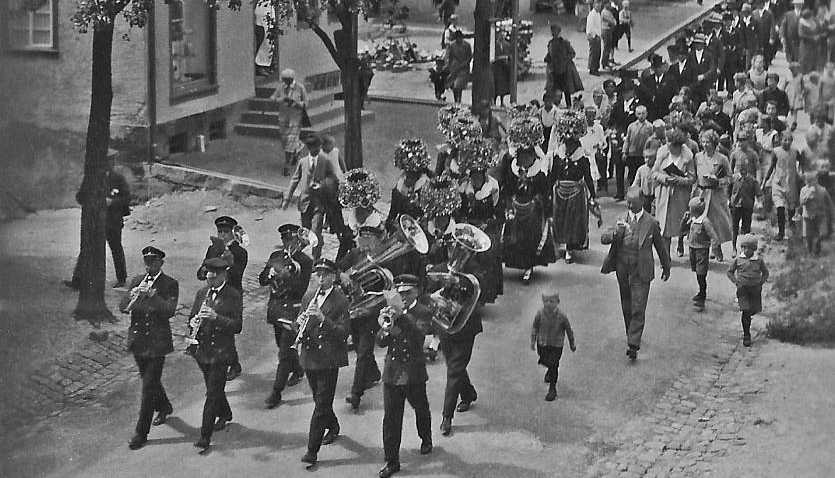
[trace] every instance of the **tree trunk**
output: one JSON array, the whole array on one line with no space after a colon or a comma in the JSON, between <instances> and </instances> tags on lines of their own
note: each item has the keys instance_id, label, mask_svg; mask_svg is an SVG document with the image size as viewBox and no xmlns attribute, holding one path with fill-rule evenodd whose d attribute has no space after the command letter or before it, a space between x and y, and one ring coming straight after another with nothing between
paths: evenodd
<instances>
[{"instance_id":1,"label":"tree trunk","mask_svg":"<svg viewBox=\"0 0 835 478\"><path fill-rule=\"evenodd\" d=\"M343 90L345 130L344 139L344 148L346 167L351 169L363 166L362 132L362 87L360 77L360 65L357 48L358 36L358 14L345 11L339 18L342 25L342 33L336 45L340 57L341 82Z\"/></svg>"},{"instance_id":2,"label":"tree trunk","mask_svg":"<svg viewBox=\"0 0 835 478\"><path fill-rule=\"evenodd\" d=\"M106 173L108 166L107 154L109 146L110 122L112 99L112 45L114 29L113 23L98 22L94 28L92 47L92 76L90 113L87 134L83 181L78 196L82 208L81 221L81 248L79 258L80 295L73 315L78 320L88 320L93 324L113 317L105 302L104 293L106 270L105 240L106 206L105 199L107 194Z\"/></svg>"},{"instance_id":3,"label":"tree trunk","mask_svg":"<svg viewBox=\"0 0 835 478\"><path fill-rule=\"evenodd\" d=\"M492 10L491 0L476 0L474 12L474 35L473 64L472 105L477 108L484 102L492 104L494 97L494 82L491 63L489 58L490 46L490 18Z\"/></svg>"}]
</instances>

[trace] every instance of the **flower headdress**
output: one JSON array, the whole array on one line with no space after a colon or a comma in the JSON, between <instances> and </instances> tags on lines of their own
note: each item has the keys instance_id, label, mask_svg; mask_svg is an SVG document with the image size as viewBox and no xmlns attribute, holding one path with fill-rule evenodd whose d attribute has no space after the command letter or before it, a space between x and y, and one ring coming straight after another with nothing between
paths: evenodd
<instances>
[{"instance_id":1,"label":"flower headdress","mask_svg":"<svg viewBox=\"0 0 835 478\"><path fill-rule=\"evenodd\" d=\"M447 138L450 143L455 146L459 146L464 143L472 140L476 138L481 137L482 133L481 125L477 117L468 112L455 116L450 122Z\"/></svg>"},{"instance_id":2,"label":"flower headdress","mask_svg":"<svg viewBox=\"0 0 835 478\"><path fill-rule=\"evenodd\" d=\"M564 141L568 139L578 139L582 137L586 134L588 125L584 110L578 109L570 109L557 118L556 129L557 132Z\"/></svg>"},{"instance_id":3,"label":"flower headdress","mask_svg":"<svg viewBox=\"0 0 835 478\"><path fill-rule=\"evenodd\" d=\"M510 126L508 130L508 138L511 147L523 149L530 148L541 145L544 141L543 128L539 119L534 116L523 114L519 114L511 120Z\"/></svg>"},{"instance_id":4,"label":"flower headdress","mask_svg":"<svg viewBox=\"0 0 835 478\"><path fill-rule=\"evenodd\" d=\"M439 177L432 178L427 186L420 190L418 203L426 218L431 219L442 216L452 216L454 212L460 208L462 201L461 197L458 191L458 183L447 175L443 175Z\"/></svg>"},{"instance_id":5,"label":"flower headdress","mask_svg":"<svg viewBox=\"0 0 835 478\"><path fill-rule=\"evenodd\" d=\"M480 171L484 171L496 166L497 159L494 153L494 143L490 140L482 137L478 137L463 143L458 146L458 153L457 162L459 169L463 172Z\"/></svg>"},{"instance_id":6,"label":"flower headdress","mask_svg":"<svg viewBox=\"0 0 835 478\"><path fill-rule=\"evenodd\" d=\"M459 104L449 104L439 109L438 114L438 130L445 136L449 136L451 122L456 117L460 115L471 115L469 109Z\"/></svg>"},{"instance_id":7,"label":"flower headdress","mask_svg":"<svg viewBox=\"0 0 835 478\"><path fill-rule=\"evenodd\" d=\"M431 159L428 153L425 143L420 138L410 138L406 139L402 139L396 149L394 155L394 165L404 171L411 172L415 172L423 170L429 167Z\"/></svg>"},{"instance_id":8,"label":"flower headdress","mask_svg":"<svg viewBox=\"0 0 835 478\"><path fill-rule=\"evenodd\" d=\"M340 183L338 191L338 198L343 207L358 207L371 208L381 197L380 185L373 173L363 168L355 168L346 172L344 181Z\"/></svg>"}]
</instances>

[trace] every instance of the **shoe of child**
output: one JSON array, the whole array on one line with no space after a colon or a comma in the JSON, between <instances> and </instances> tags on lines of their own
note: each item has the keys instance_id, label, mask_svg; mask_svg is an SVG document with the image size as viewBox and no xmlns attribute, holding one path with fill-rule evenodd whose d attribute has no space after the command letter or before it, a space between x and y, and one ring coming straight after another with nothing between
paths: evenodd
<instances>
[{"instance_id":1,"label":"shoe of child","mask_svg":"<svg viewBox=\"0 0 835 478\"><path fill-rule=\"evenodd\" d=\"M752 341L750 335L743 337L743 346L747 347L751 347Z\"/></svg>"},{"instance_id":2,"label":"shoe of child","mask_svg":"<svg viewBox=\"0 0 835 478\"><path fill-rule=\"evenodd\" d=\"M557 393L555 388L550 388L545 397L545 401L549 401L547 402L554 401L557 397Z\"/></svg>"}]
</instances>

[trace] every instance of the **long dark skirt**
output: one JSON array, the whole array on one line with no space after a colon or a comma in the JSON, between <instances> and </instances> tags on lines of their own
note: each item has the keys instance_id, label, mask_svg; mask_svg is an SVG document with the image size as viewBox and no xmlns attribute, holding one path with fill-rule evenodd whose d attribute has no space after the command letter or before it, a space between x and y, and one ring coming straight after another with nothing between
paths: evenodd
<instances>
[{"instance_id":1,"label":"long dark skirt","mask_svg":"<svg viewBox=\"0 0 835 478\"><path fill-rule=\"evenodd\" d=\"M515 217L507 221L502 236L504 264L509 268L526 269L539 265L546 265L556 261L552 238L547 226L542 205L538 198L526 203L513 202Z\"/></svg>"},{"instance_id":2,"label":"long dark skirt","mask_svg":"<svg viewBox=\"0 0 835 478\"><path fill-rule=\"evenodd\" d=\"M497 297L503 293L502 255L501 250L502 246L501 241L501 225L497 224L484 230L491 240L491 248L487 251L476 254L469 259L466 268L466 272L471 273L477 277L481 288L480 303L493 303Z\"/></svg>"},{"instance_id":3,"label":"long dark skirt","mask_svg":"<svg viewBox=\"0 0 835 478\"><path fill-rule=\"evenodd\" d=\"M558 181L554 189L554 231L555 241L560 244L566 244L568 250L583 250L588 249L588 224L589 220L588 195L584 181Z\"/></svg>"},{"instance_id":4,"label":"long dark skirt","mask_svg":"<svg viewBox=\"0 0 835 478\"><path fill-rule=\"evenodd\" d=\"M509 61L501 59L503 60L497 60L492 63L493 76L494 82L494 93L495 97L505 96L510 94L511 75Z\"/></svg>"}]
</instances>

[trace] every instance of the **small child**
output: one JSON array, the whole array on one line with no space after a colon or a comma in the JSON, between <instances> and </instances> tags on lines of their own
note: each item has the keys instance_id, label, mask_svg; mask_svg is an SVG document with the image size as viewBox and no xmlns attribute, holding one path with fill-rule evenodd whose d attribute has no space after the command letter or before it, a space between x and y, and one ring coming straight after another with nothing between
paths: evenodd
<instances>
[{"instance_id":1,"label":"small child","mask_svg":"<svg viewBox=\"0 0 835 478\"><path fill-rule=\"evenodd\" d=\"M558 292L550 295L542 294L543 308L536 313L533 322L531 336L531 349L537 351L539 356L538 363L546 367L545 382L549 384L549 389L545 401L553 401L557 398L556 386L559 362L562 354L565 337L567 334L571 351L576 351L573 331L568 318L559 308L560 300Z\"/></svg>"},{"instance_id":2,"label":"small child","mask_svg":"<svg viewBox=\"0 0 835 478\"><path fill-rule=\"evenodd\" d=\"M730 202L730 206L732 218L732 242L734 254L737 252L736 246L738 235L750 233L751 223L753 213L755 198L761 195L761 192L758 181L750 174L750 168L743 165L738 168L738 176L734 178L731 191Z\"/></svg>"},{"instance_id":3,"label":"small child","mask_svg":"<svg viewBox=\"0 0 835 478\"><path fill-rule=\"evenodd\" d=\"M695 273L699 289L697 294L692 299L695 306L700 310L704 309L707 285L706 280L709 264L709 259L711 243L719 243L719 238L714 227L705 213L705 203L701 197L693 197L689 203L690 225L687 239L689 249L691 269Z\"/></svg>"},{"instance_id":4,"label":"small child","mask_svg":"<svg viewBox=\"0 0 835 478\"><path fill-rule=\"evenodd\" d=\"M543 128L543 132L544 142L542 146L543 151L547 151L548 145L551 135L552 128L557 121L558 109L554 103L554 93L550 92L546 92L543 96L543 106L538 111L539 118Z\"/></svg>"},{"instance_id":5,"label":"small child","mask_svg":"<svg viewBox=\"0 0 835 478\"><path fill-rule=\"evenodd\" d=\"M619 14L619 23L622 33L626 36L628 45L628 51L633 52L631 37L631 33L634 23L630 6L630 2L628 0L624 0Z\"/></svg>"},{"instance_id":6,"label":"small child","mask_svg":"<svg viewBox=\"0 0 835 478\"><path fill-rule=\"evenodd\" d=\"M762 302L761 298L762 286L767 280L769 276L769 272L763 260L757 253L758 243L758 238L750 233L739 237L740 254L734 258L730 265L727 275L737 288L737 298L741 314L741 320L743 331L743 344L746 348L751 346L750 324L753 316L762 310Z\"/></svg>"},{"instance_id":7,"label":"small child","mask_svg":"<svg viewBox=\"0 0 835 478\"><path fill-rule=\"evenodd\" d=\"M449 73L445 66L444 58L436 58L434 68L430 68L429 72L430 80L434 87L435 98L439 101L445 101L445 97L444 95L446 88L446 84Z\"/></svg>"},{"instance_id":8,"label":"small child","mask_svg":"<svg viewBox=\"0 0 835 478\"><path fill-rule=\"evenodd\" d=\"M803 235L806 241L807 252L816 256L821 253L821 239L827 227L828 218L832 216L832 200L826 189L818 184L818 172L810 171L804 174L804 186L800 192L800 205L802 209L803 227Z\"/></svg>"},{"instance_id":9,"label":"small child","mask_svg":"<svg viewBox=\"0 0 835 478\"><path fill-rule=\"evenodd\" d=\"M638 168L632 187L636 187L640 189L643 202L643 208L646 213L653 214L653 207L655 196L655 183L652 177L652 171L656 158L657 152L660 147L660 142L651 137L645 144L643 154L644 160L644 164Z\"/></svg>"}]
</instances>

